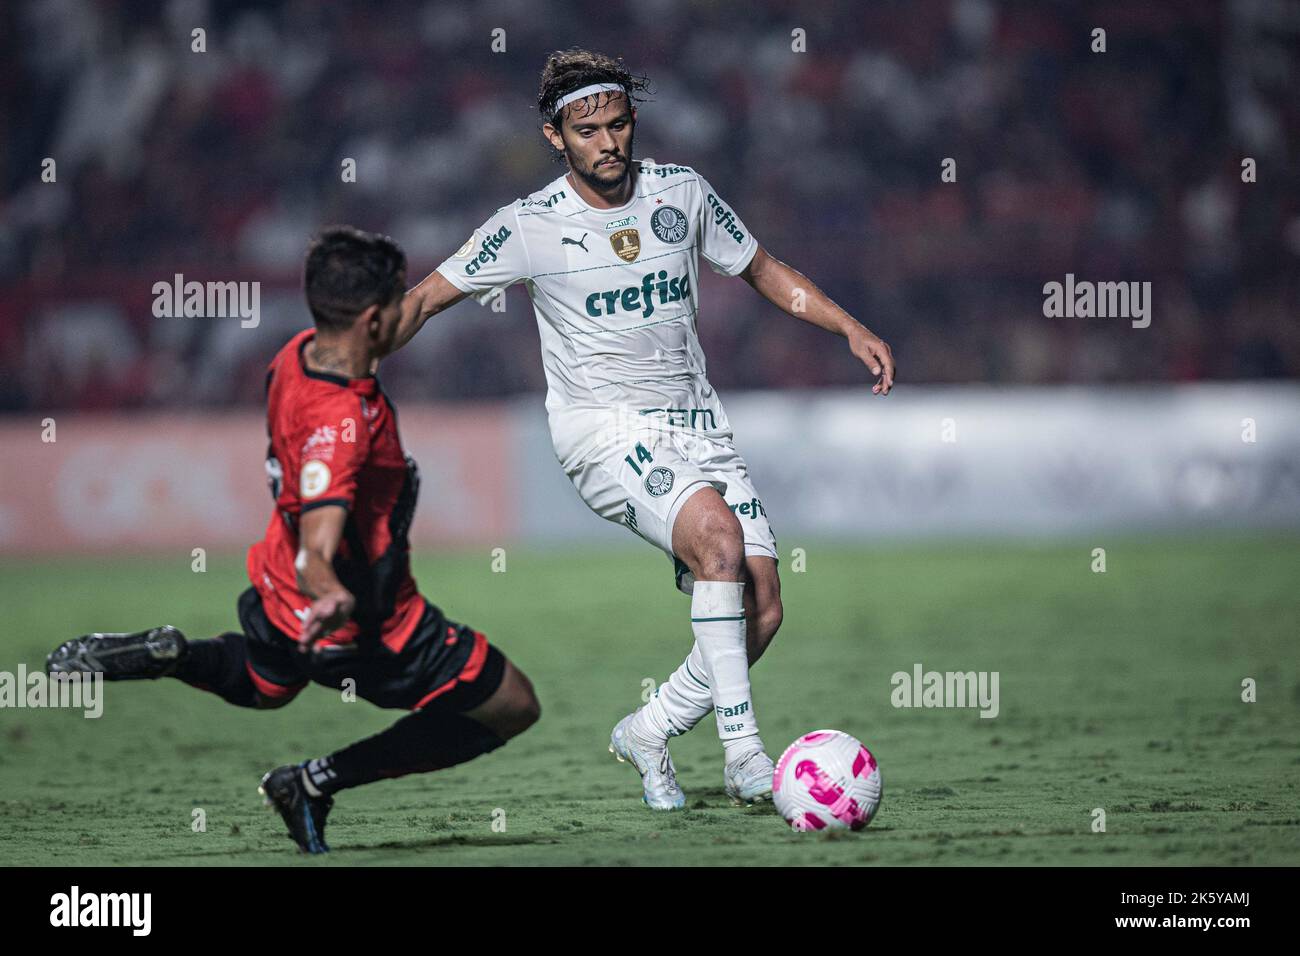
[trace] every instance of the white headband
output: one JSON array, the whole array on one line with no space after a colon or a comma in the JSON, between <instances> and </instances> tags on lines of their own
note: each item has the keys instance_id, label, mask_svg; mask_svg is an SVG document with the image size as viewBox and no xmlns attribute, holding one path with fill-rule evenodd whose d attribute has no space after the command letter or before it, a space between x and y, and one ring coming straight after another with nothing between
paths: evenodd
<instances>
[{"instance_id":1,"label":"white headband","mask_svg":"<svg viewBox=\"0 0 1300 956\"><path fill-rule=\"evenodd\" d=\"M586 86L567 94L558 100L553 111L558 113L563 107L576 100L585 98L596 93L607 92L624 92L623 87L616 83L599 83Z\"/></svg>"}]
</instances>

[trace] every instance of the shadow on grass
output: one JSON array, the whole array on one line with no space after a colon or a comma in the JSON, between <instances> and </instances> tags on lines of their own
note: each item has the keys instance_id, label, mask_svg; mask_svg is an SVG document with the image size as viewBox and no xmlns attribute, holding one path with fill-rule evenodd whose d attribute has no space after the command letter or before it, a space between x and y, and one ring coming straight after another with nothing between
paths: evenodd
<instances>
[{"instance_id":1,"label":"shadow on grass","mask_svg":"<svg viewBox=\"0 0 1300 956\"><path fill-rule=\"evenodd\" d=\"M312 856L298 852L290 846L277 847L250 846L197 853L180 853L139 858L137 865L181 865L211 861L240 865L243 857L283 856L282 864L287 865L310 862L346 861L351 855L377 851L390 851L408 853L464 847L502 847L536 845L557 845L563 841L546 836L512 836L508 835L474 836L450 834L445 836L414 840L392 840L374 843L335 845L328 854Z\"/></svg>"},{"instance_id":2,"label":"shadow on grass","mask_svg":"<svg viewBox=\"0 0 1300 956\"><path fill-rule=\"evenodd\" d=\"M450 847L472 846L477 847L495 847L537 845L560 845L563 841L547 836L513 836L503 835L481 836L471 836L459 834L444 835L420 840L397 840L368 844L356 844L332 850L332 854L345 854L362 851L385 850L412 851Z\"/></svg>"}]
</instances>

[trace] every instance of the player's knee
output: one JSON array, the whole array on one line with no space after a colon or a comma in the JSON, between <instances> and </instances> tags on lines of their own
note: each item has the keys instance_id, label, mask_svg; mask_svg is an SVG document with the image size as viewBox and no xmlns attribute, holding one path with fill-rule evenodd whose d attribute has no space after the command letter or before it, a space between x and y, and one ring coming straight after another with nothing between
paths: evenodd
<instances>
[{"instance_id":1,"label":"player's knee","mask_svg":"<svg viewBox=\"0 0 1300 956\"><path fill-rule=\"evenodd\" d=\"M268 696L254 690L254 698L253 705L255 709L279 709L289 704L296 696L297 692L279 696Z\"/></svg>"},{"instance_id":2,"label":"player's knee","mask_svg":"<svg viewBox=\"0 0 1300 956\"><path fill-rule=\"evenodd\" d=\"M519 733L535 724L540 719L541 711L540 703L536 695L533 685L526 676L521 673L523 691L516 709L516 718L520 725Z\"/></svg>"},{"instance_id":3,"label":"player's knee","mask_svg":"<svg viewBox=\"0 0 1300 956\"><path fill-rule=\"evenodd\" d=\"M711 512L701 525L698 542L694 550L695 566L691 568L698 580L736 580L743 565L744 556L743 533L739 521L729 509L722 507Z\"/></svg>"},{"instance_id":4,"label":"player's knee","mask_svg":"<svg viewBox=\"0 0 1300 956\"><path fill-rule=\"evenodd\" d=\"M534 697L531 701L522 703L499 716L493 729L504 740L509 740L521 734L535 724L540 717L540 707Z\"/></svg>"},{"instance_id":5,"label":"player's knee","mask_svg":"<svg viewBox=\"0 0 1300 956\"><path fill-rule=\"evenodd\" d=\"M517 672L520 679L518 690L513 696L511 704L500 729L501 735L505 740L521 734L540 719L541 707L532 684L522 672Z\"/></svg>"},{"instance_id":6,"label":"player's knee","mask_svg":"<svg viewBox=\"0 0 1300 956\"><path fill-rule=\"evenodd\" d=\"M535 695L530 695L528 699L520 709L518 718L520 726L518 733L520 733L537 723L540 718L541 712L540 704Z\"/></svg>"}]
</instances>

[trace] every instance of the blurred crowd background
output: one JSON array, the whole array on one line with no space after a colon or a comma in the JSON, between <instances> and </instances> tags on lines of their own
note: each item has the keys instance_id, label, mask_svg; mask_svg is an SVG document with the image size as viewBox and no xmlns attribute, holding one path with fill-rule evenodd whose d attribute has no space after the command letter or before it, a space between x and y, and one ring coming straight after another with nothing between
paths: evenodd
<instances>
[{"instance_id":1,"label":"blurred crowd background","mask_svg":"<svg viewBox=\"0 0 1300 956\"><path fill-rule=\"evenodd\" d=\"M1287 0L1002 3L985 0L826 2L639 0L635 3L486 0L477 3L5 0L0 22L0 410L220 407L261 402L265 363L289 334L310 322L298 288L307 237L323 223L345 222L394 235L408 251L412 283L448 255L493 211L563 173L538 135L537 77L548 50L579 45L619 55L654 82L637 124L636 154L699 169L772 253L798 268L894 345L902 382L1078 383L1296 377L1300 366L1300 4ZM503 314L468 303L437 319L382 374L397 401L497 397L544 388L532 309L516 287ZM705 271L700 327L713 383L724 390L859 383L864 373L840 343L779 313L741 283ZM1099 281L1151 281L1152 326L1138 331L1123 319L1046 319L1042 285L1067 275ZM243 329L237 319L154 318L152 285L184 279L262 282L260 325ZM1093 27L1106 28L1106 53L1091 52ZM941 162L956 159L957 182L941 183ZM44 158L56 159L57 182L40 181ZM1256 160L1258 182L1242 183L1244 158ZM342 182L341 162L356 159L357 182ZM806 31L806 54L790 51L794 29ZM194 28L206 30L206 52L191 51ZM504 30L505 52L492 52L493 30Z\"/></svg>"}]
</instances>

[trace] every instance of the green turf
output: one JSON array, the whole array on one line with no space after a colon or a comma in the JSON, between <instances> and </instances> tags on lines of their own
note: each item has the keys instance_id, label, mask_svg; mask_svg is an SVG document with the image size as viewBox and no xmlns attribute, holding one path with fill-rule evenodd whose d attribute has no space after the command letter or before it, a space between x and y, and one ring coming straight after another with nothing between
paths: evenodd
<instances>
[{"instance_id":1,"label":"green turf","mask_svg":"<svg viewBox=\"0 0 1300 956\"><path fill-rule=\"evenodd\" d=\"M254 792L259 775L270 766L323 753L388 725L394 715L313 686L286 710L248 713L173 681L108 685L102 719L60 710L0 710L0 864L915 864L1294 864L1300 861L1300 654L1300 540L1291 536L1106 540L1108 573L1089 571L1091 543L808 547L805 573L784 573L786 625L753 676L758 717L773 755L799 733L830 725L861 736L880 760L886 790L880 813L866 833L838 836L792 834L769 808L735 809L722 796L720 748L710 721L672 745L688 809L661 816L642 807L635 772L606 754L609 728L639 700L643 678L663 679L689 649L688 601L672 589L668 562L648 549L593 554L509 551L507 573L492 573L488 554L416 559L417 579L452 615L487 632L534 679L543 705L542 722L506 748L454 770L390 781L342 794L330 819L331 856L300 858ZM172 622L194 637L231 628L243 567L238 556L210 560L207 573L194 574L186 554L175 560L0 561L1 670L38 666L50 645L78 633ZM916 662L929 669L999 671L1001 714L981 720L973 710L894 709L889 676ZM1258 681L1258 703L1241 702L1241 680ZM1090 832L1095 807L1106 809L1107 833ZM206 833L190 827L195 807L206 810ZM505 833L491 827L495 809L505 811Z\"/></svg>"}]
</instances>

